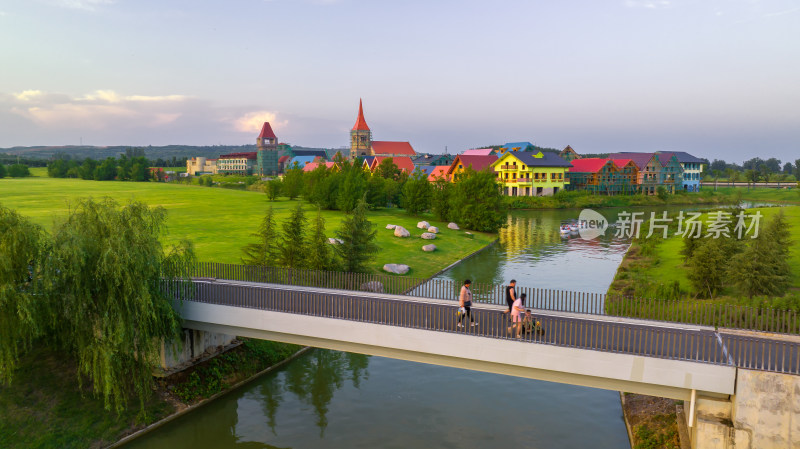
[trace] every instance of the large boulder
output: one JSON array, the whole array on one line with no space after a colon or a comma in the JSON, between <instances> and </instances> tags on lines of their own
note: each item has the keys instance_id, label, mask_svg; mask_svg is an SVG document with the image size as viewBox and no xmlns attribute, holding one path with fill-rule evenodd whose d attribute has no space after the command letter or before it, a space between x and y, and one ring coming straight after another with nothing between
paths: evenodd
<instances>
[{"instance_id":1,"label":"large boulder","mask_svg":"<svg viewBox=\"0 0 800 449\"><path fill-rule=\"evenodd\" d=\"M455 230L459 230L459 228L457 224L453 222L452 222L447 225L447 227L450 229Z\"/></svg>"},{"instance_id":2,"label":"large boulder","mask_svg":"<svg viewBox=\"0 0 800 449\"><path fill-rule=\"evenodd\" d=\"M392 230L396 228L396 225L391 224L387 224L386 227L386 229Z\"/></svg>"},{"instance_id":3,"label":"large boulder","mask_svg":"<svg viewBox=\"0 0 800 449\"><path fill-rule=\"evenodd\" d=\"M410 232L403 227L399 225L395 227L394 231L394 235L397 237L408 237L410 236Z\"/></svg>"},{"instance_id":4,"label":"large boulder","mask_svg":"<svg viewBox=\"0 0 800 449\"><path fill-rule=\"evenodd\" d=\"M378 281L371 281L365 283L360 286L360 290L363 291L377 293L385 293L385 289L383 284Z\"/></svg>"},{"instance_id":5,"label":"large boulder","mask_svg":"<svg viewBox=\"0 0 800 449\"><path fill-rule=\"evenodd\" d=\"M422 248L423 251L427 252L431 252L436 250L436 245L434 244L427 244L429 245L424 245Z\"/></svg>"},{"instance_id":6,"label":"large boulder","mask_svg":"<svg viewBox=\"0 0 800 449\"><path fill-rule=\"evenodd\" d=\"M427 221L421 221L417 223L417 228L422 229L426 229L431 226L430 225Z\"/></svg>"},{"instance_id":7,"label":"large boulder","mask_svg":"<svg viewBox=\"0 0 800 449\"><path fill-rule=\"evenodd\" d=\"M427 231L431 233L437 234L439 231L438 227L431 226L427 228Z\"/></svg>"},{"instance_id":8,"label":"large boulder","mask_svg":"<svg viewBox=\"0 0 800 449\"><path fill-rule=\"evenodd\" d=\"M436 234L428 232L421 234L421 238L424 239L428 240L432 240L436 238Z\"/></svg>"},{"instance_id":9,"label":"large boulder","mask_svg":"<svg viewBox=\"0 0 800 449\"><path fill-rule=\"evenodd\" d=\"M400 275L405 274L409 271L409 266L402 264L386 264L383 266L383 270L389 272L389 273L400 274Z\"/></svg>"}]
</instances>

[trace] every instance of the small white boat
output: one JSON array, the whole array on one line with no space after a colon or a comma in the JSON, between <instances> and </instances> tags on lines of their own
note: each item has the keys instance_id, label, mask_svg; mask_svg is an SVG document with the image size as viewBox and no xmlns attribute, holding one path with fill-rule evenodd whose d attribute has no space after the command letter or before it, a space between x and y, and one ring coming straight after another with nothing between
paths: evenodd
<instances>
[{"instance_id":1,"label":"small white boat","mask_svg":"<svg viewBox=\"0 0 800 449\"><path fill-rule=\"evenodd\" d=\"M561 225L559 229L559 231L562 236L566 236L570 234L571 232L571 230L569 226L567 225Z\"/></svg>"}]
</instances>

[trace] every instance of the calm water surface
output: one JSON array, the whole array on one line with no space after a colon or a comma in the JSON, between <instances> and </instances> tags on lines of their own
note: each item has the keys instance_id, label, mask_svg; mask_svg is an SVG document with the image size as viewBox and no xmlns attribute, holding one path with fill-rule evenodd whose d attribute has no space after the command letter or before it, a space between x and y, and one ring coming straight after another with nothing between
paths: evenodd
<instances>
[{"instance_id":1,"label":"calm water surface","mask_svg":"<svg viewBox=\"0 0 800 449\"><path fill-rule=\"evenodd\" d=\"M629 448L617 392L607 391L327 350L313 350L282 368L175 421L126 446L130 448L393 448ZM577 218L577 210L511 212L508 227L500 232L500 243L441 275L445 278L500 283L516 278L520 285L600 293L605 293L629 243L613 237L613 229L594 241L560 237L558 229L561 220ZM612 221L620 211L607 208L601 212Z\"/></svg>"}]
</instances>

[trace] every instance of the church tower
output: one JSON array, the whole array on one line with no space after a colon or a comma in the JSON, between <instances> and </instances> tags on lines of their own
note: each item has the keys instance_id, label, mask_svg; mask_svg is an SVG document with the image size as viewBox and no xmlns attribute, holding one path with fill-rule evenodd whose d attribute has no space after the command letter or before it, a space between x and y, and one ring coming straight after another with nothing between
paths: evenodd
<instances>
[{"instance_id":1,"label":"church tower","mask_svg":"<svg viewBox=\"0 0 800 449\"><path fill-rule=\"evenodd\" d=\"M371 132L365 120L363 113L363 109L361 99L359 102L359 110L357 120L350 133L351 142L350 143L350 158L354 160L358 157L369 156L373 155L371 142L372 140Z\"/></svg>"},{"instance_id":2,"label":"church tower","mask_svg":"<svg viewBox=\"0 0 800 449\"><path fill-rule=\"evenodd\" d=\"M257 169L260 176L277 175L279 171L278 156L278 139L270 126L269 122L264 122L262 129L257 138Z\"/></svg>"}]
</instances>

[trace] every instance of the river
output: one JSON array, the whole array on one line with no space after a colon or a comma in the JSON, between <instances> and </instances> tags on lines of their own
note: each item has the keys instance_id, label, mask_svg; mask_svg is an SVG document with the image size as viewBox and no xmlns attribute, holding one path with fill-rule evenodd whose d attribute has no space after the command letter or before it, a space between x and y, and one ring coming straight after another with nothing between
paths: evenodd
<instances>
[{"instance_id":1,"label":"river","mask_svg":"<svg viewBox=\"0 0 800 449\"><path fill-rule=\"evenodd\" d=\"M275 371L126 445L126 449L143 448L456 448L460 449L507 447L542 448L630 448L617 392L325 350L313 350ZM500 242L442 274L442 278L502 283L514 278L523 286L605 293L628 246L628 241L615 238L613 228L597 239L562 238L558 232L559 221L577 218L575 210L511 211L507 227L499 233ZM613 222L618 210L606 209L602 213Z\"/></svg>"}]
</instances>

